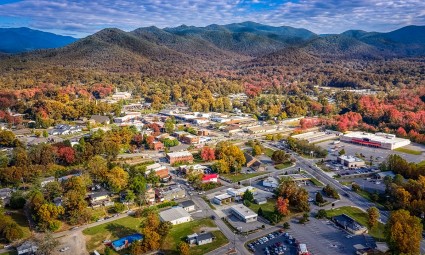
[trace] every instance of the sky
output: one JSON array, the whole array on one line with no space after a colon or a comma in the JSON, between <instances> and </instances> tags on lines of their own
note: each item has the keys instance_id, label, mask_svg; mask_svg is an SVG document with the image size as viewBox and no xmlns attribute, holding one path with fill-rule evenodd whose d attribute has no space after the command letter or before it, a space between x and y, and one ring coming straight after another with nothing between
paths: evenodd
<instances>
[{"instance_id":1,"label":"sky","mask_svg":"<svg viewBox=\"0 0 425 255\"><path fill-rule=\"evenodd\" d=\"M205 26L212 24L226 24L247 21L252 21L275 26L290 26L308 29L318 34L339 33L351 29L358 29L369 31L388 32L407 25L425 25L425 0L114 0L85 0L0 0L0 27L25 27L77 37L83 37L108 27L115 27L126 31L130 31L140 27L155 26L162 28L182 25Z\"/></svg>"}]
</instances>

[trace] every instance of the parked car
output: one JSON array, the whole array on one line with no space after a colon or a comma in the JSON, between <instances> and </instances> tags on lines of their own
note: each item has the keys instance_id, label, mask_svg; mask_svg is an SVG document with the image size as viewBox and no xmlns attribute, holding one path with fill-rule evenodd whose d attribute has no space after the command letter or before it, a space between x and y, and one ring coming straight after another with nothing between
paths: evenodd
<instances>
[{"instance_id":1,"label":"parked car","mask_svg":"<svg viewBox=\"0 0 425 255\"><path fill-rule=\"evenodd\" d=\"M62 252L66 251L70 249L70 247L66 246L68 247L64 247L60 249L60 252Z\"/></svg>"}]
</instances>

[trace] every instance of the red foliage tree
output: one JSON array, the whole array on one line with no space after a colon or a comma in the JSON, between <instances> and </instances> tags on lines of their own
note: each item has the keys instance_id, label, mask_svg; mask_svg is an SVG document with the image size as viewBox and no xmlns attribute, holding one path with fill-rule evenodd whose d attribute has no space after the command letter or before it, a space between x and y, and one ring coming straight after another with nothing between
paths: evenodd
<instances>
[{"instance_id":1,"label":"red foliage tree","mask_svg":"<svg viewBox=\"0 0 425 255\"><path fill-rule=\"evenodd\" d=\"M58 156L63 162L64 162L68 164L72 164L75 160L75 152L73 148L69 147L61 147L57 150Z\"/></svg>"},{"instance_id":2,"label":"red foliage tree","mask_svg":"<svg viewBox=\"0 0 425 255\"><path fill-rule=\"evenodd\" d=\"M211 161L215 160L215 150L212 148L206 146L202 148L201 153L201 158L206 161Z\"/></svg>"},{"instance_id":3,"label":"red foliage tree","mask_svg":"<svg viewBox=\"0 0 425 255\"><path fill-rule=\"evenodd\" d=\"M289 213L289 200L282 197L278 197L276 204L276 209L279 214L283 216L287 216Z\"/></svg>"},{"instance_id":4,"label":"red foliage tree","mask_svg":"<svg viewBox=\"0 0 425 255\"><path fill-rule=\"evenodd\" d=\"M399 127L396 132L396 135L400 137L406 137L407 135L407 133L403 127Z\"/></svg>"}]
</instances>

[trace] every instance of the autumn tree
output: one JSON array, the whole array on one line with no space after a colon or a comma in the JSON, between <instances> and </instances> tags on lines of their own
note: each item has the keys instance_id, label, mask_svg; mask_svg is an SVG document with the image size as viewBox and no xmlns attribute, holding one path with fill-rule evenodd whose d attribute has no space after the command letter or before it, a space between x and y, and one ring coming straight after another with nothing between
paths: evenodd
<instances>
[{"instance_id":1,"label":"autumn tree","mask_svg":"<svg viewBox=\"0 0 425 255\"><path fill-rule=\"evenodd\" d=\"M102 157L98 155L96 155L87 162L87 169L94 179L98 181L106 181L107 179L108 170L107 161Z\"/></svg>"},{"instance_id":2,"label":"autumn tree","mask_svg":"<svg viewBox=\"0 0 425 255\"><path fill-rule=\"evenodd\" d=\"M116 166L110 170L107 174L107 182L109 186L113 191L117 192L123 189L127 186L129 177L128 173L122 168L118 166Z\"/></svg>"},{"instance_id":3,"label":"autumn tree","mask_svg":"<svg viewBox=\"0 0 425 255\"><path fill-rule=\"evenodd\" d=\"M239 173L246 161L245 157L241 149L235 145L227 141L221 141L216 146L216 158L220 159L216 167L220 173L224 173L228 172Z\"/></svg>"},{"instance_id":4,"label":"autumn tree","mask_svg":"<svg viewBox=\"0 0 425 255\"><path fill-rule=\"evenodd\" d=\"M276 208L275 206L276 212L278 212L281 216L285 216L284 217L288 215L290 211L289 210L289 200L282 197L278 197L277 201L276 202Z\"/></svg>"},{"instance_id":5,"label":"autumn tree","mask_svg":"<svg viewBox=\"0 0 425 255\"><path fill-rule=\"evenodd\" d=\"M212 148L205 146L204 146L201 151L201 158L205 161L211 161L215 160L215 150Z\"/></svg>"},{"instance_id":6,"label":"autumn tree","mask_svg":"<svg viewBox=\"0 0 425 255\"><path fill-rule=\"evenodd\" d=\"M261 155L263 152L262 147L259 145L254 145L252 148L252 152L253 156Z\"/></svg>"},{"instance_id":7,"label":"autumn tree","mask_svg":"<svg viewBox=\"0 0 425 255\"><path fill-rule=\"evenodd\" d=\"M278 151L274 151L271 158L274 162L278 164L286 162L289 160L290 160L290 155L281 150L276 150Z\"/></svg>"},{"instance_id":8,"label":"autumn tree","mask_svg":"<svg viewBox=\"0 0 425 255\"><path fill-rule=\"evenodd\" d=\"M59 229L61 225L61 221L57 220L60 215L64 214L64 208L61 206L57 206L51 203L46 203L39 207L36 213L37 218L39 223L39 225L43 230L48 229L52 231L55 231Z\"/></svg>"},{"instance_id":9,"label":"autumn tree","mask_svg":"<svg viewBox=\"0 0 425 255\"><path fill-rule=\"evenodd\" d=\"M378 223L380 217L380 213L377 207L371 207L367 209L368 217L368 224L369 228L371 228L375 227Z\"/></svg>"},{"instance_id":10,"label":"autumn tree","mask_svg":"<svg viewBox=\"0 0 425 255\"><path fill-rule=\"evenodd\" d=\"M189 255L190 253L190 247L187 242L181 241L178 245L178 251L180 255Z\"/></svg>"},{"instance_id":11,"label":"autumn tree","mask_svg":"<svg viewBox=\"0 0 425 255\"><path fill-rule=\"evenodd\" d=\"M402 210L393 211L390 216L390 217L385 226L385 230L387 241L391 250L396 254L420 254L420 243L422 239L422 231L423 227L420 219L416 217L411 215L408 211L401 209Z\"/></svg>"}]
</instances>

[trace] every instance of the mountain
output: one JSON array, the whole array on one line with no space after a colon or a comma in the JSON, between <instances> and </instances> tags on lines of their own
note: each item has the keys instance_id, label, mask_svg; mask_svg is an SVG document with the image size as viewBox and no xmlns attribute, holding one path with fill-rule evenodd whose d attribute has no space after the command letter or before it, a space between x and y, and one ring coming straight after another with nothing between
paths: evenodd
<instances>
[{"instance_id":1,"label":"mountain","mask_svg":"<svg viewBox=\"0 0 425 255\"><path fill-rule=\"evenodd\" d=\"M30 51L38 49L58 48L66 45L76 41L78 39L68 36L63 36L31 29L27 28L0 28L0 52L7 53L16 53Z\"/></svg>"}]
</instances>

